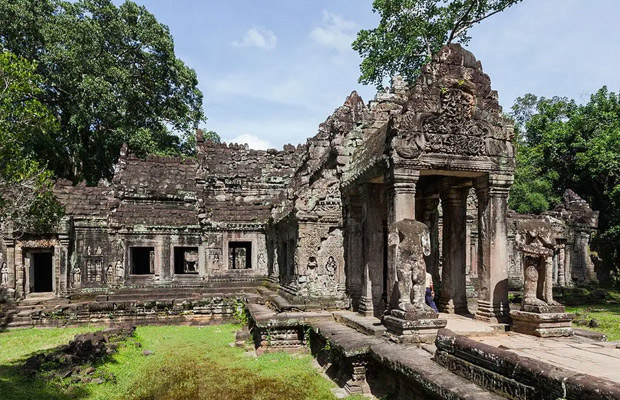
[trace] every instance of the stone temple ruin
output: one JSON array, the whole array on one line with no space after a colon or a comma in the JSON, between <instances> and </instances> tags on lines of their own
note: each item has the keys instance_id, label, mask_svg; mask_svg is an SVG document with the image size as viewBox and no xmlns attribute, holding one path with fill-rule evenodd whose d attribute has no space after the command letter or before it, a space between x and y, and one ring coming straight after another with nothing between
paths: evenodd
<instances>
[{"instance_id":1,"label":"stone temple ruin","mask_svg":"<svg viewBox=\"0 0 620 400\"><path fill-rule=\"evenodd\" d=\"M441 287L440 308L448 312L461 312L467 309L468 286L478 300L477 318L501 321L507 314L507 287L522 285L522 268L514 238L518 221L534 218L508 212L506 203L514 169L513 124L504 118L489 79L472 55L453 46L444 48L433 63L427 66L412 89L396 78L391 89L378 94L367 106L354 91L304 146L287 146L282 150L255 151L244 145L211 143L197 134L197 158L185 160L153 156L140 160L123 147L111 182L92 187L58 182L55 193L66 209L66 216L56 231L45 236L4 232L0 242L4 296L17 300L39 293L66 296L81 292L103 292L125 287L195 286L207 283L268 280L278 285L281 294L297 302L340 308L350 307L365 314L381 316L397 302L396 254L387 246L389 227L398 220L414 219L425 223L430 231L430 255L425 256L426 266ZM590 235L597 225L597 215L573 193L567 193L564 206L549 214L556 218L562 250L554 258L554 284L565 285L597 279L588 251Z\"/></svg>"},{"instance_id":2,"label":"stone temple ruin","mask_svg":"<svg viewBox=\"0 0 620 400\"><path fill-rule=\"evenodd\" d=\"M509 323L508 290L533 285L526 278L535 250L544 258L545 283L565 286L597 280L589 252L589 240L597 225L598 214L574 193L566 192L563 205L541 217L510 213L507 203L515 166L513 122L504 116L490 81L473 55L455 44L444 47L423 70L412 88L398 78L367 105L355 91L319 128L319 132L302 146L285 146L283 150L250 150L247 145L219 144L204 140L200 130L197 134L197 158L183 159L149 156L143 161L123 147L112 180L94 187L58 182L55 191L67 214L56 231L45 236L5 231L0 241L3 297L16 301L48 297L71 299L64 311L78 319L111 313L135 317L162 310L179 316L188 311L189 293L214 291L220 297L194 302L194 312L207 309L210 315L231 313L231 303L221 299L251 287L268 294L270 307L259 312L252 297L247 297L258 343L266 344L266 335L283 346L303 343L303 334L288 324L275 334L277 311L348 310L382 319L392 337L417 342L433 339L446 322L423 305L423 274L430 271L439 292L438 308L445 313L474 314L475 319L497 323ZM549 240L530 252L522 239L525 226L538 224L547 221ZM352 370L354 382L366 364L356 359ZM71 308L72 300L93 298L97 301ZM151 305L139 303L140 299L154 300Z\"/></svg>"}]
</instances>

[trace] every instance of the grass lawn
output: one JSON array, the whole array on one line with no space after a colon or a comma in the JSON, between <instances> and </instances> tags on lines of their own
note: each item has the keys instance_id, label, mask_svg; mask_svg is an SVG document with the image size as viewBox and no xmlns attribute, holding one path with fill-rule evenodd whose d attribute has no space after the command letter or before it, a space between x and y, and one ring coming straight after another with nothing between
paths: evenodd
<instances>
[{"instance_id":1,"label":"grass lawn","mask_svg":"<svg viewBox=\"0 0 620 400\"><path fill-rule=\"evenodd\" d=\"M566 307L567 311L576 314L576 320L590 320L594 318L598 320L601 325L597 328L590 328L573 324L573 328L586 329L603 333L607 335L609 341L615 341L620 340L620 291L615 291L609 290L608 293L617 302L614 304L605 303L597 304L590 304L582 306L576 306Z\"/></svg>"},{"instance_id":2,"label":"grass lawn","mask_svg":"<svg viewBox=\"0 0 620 400\"><path fill-rule=\"evenodd\" d=\"M20 366L24 359L35 352L65 344L76 334L97 329L89 328L26 329L0 333L0 398L7 400L35 399L40 400L91 399L170 400L211 399L230 400L257 399L335 399L330 390L335 385L319 373L312 365L312 356L306 355L275 353L254 357L247 355L244 349L230 347L235 331L240 328L234 324L204 327L180 327L174 326L137 328L134 338L128 339L110 359L96 367L95 377L115 377L101 384L71 383L71 378L49 382L25 377L21 371ZM152 355L142 355L148 349Z\"/></svg>"}]
</instances>

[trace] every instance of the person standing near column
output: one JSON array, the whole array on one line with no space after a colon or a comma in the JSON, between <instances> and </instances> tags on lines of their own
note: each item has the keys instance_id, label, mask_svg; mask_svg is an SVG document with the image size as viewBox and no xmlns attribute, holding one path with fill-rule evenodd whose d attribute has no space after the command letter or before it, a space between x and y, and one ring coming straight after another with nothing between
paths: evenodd
<instances>
[{"instance_id":1,"label":"person standing near column","mask_svg":"<svg viewBox=\"0 0 620 400\"><path fill-rule=\"evenodd\" d=\"M434 291L433 280L432 275L428 272L426 272L426 289L425 300L426 304L432 308L436 313L440 313L439 312L436 305L434 301L435 292Z\"/></svg>"}]
</instances>

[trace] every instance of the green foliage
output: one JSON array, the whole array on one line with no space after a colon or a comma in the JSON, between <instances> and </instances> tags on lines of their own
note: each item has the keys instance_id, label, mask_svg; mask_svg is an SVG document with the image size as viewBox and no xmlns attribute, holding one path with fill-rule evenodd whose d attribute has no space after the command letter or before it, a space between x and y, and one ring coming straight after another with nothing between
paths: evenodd
<instances>
[{"instance_id":1,"label":"green foliage","mask_svg":"<svg viewBox=\"0 0 620 400\"><path fill-rule=\"evenodd\" d=\"M421 68L443 45L453 42L467 44L471 38L467 34L468 29L475 24L521 1L522 0L454 0L450 1L434 0L373 0L373 12L378 12L381 17L378 28L367 30L361 30L353 44L353 48L362 56L360 83L381 85L384 79L399 74L411 82L417 77Z\"/></svg>"},{"instance_id":2,"label":"green foliage","mask_svg":"<svg viewBox=\"0 0 620 400\"><path fill-rule=\"evenodd\" d=\"M566 189L572 189L591 204L594 209L600 211L600 237L596 240L603 240L613 244L605 256L616 265L620 265L620 97L603 86L585 105L577 105L573 100L555 97L551 99L539 98L530 94L516 100L512 114L515 118L518 137L517 150L517 168L514 188L511 194L510 206L519 211L541 212L545 210L545 200L551 208Z\"/></svg>"},{"instance_id":3,"label":"green foliage","mask_svg":"<svg viewBox=\"0 0 620 400\"><path fill-rule=\"evenodd\" d=\"M46 231L62 217L63 210L54 197L52 190L51 173L36 161L36 149L45 150L53 140L53 136L57 133L58 125L50 112L36 97L41 94L42 77L35 73L35 66L24 59L5 51L0 53L0 81L4 89L0 92L0 226L10 220L16 230Z\"/></svg>"},{"instance_id":4,"label":"green foliage","mask_svg":"<svg viewBox=\"0 0 620 400\"><path fill-rule=\"evenodd\" d=\"M233 305L234 310L233 311L233 317L236 322L242 325L247 326L248 324L248 317L244 301L236 300Z\"/></svg>"},{"instance_id":5,"label":"green foliage","mask_svg":"<svg viewBox=\"0 0 620 400\"><path fill-rule=\"evenodd\" d=\"M221 139L218 133L212 130L208 130L210 131L203 132L203 137L205 141L210 141L216 143L220 143L221 141Z\"/></svg>"},{"instance_id":6,"label":"green foliage","mask_svg":"<svg viewBox=\"0 0 620 400\"><path fill-rule=\"evenodd\" d=\"M202 94L197 88L197 74L174 55L173 40L167 27L159 23L145 8L128 1L116 7L111 0L80 0L73 2L58 0L0 0L0 46L36 63L36 71L44 78L37 98L51 111L61 128L44 147L33 147L38 161L49 160L48 166L59 176L79 180L85 177L91 184L110 174L122 143L126 142L139 156L149 153L168 154L193 153L193 147L185 144L204 117L202 109Z\"/></svg>"},{"instance_id":7,"label":"green foliage","mask_svg":"<svg viewBox=\"0 0 620 400\"><path fill-rule=\"evenodd\" d=\"M597 328L592 328L581 326L578 328L596 331L605 334L610 342L620 340L620 304L616 303L602 303L584 306L572 307L567 307L567 312L574 313L576 314L576 320L590 320L594 318L598 320L601 325ZM611 297L615 299L616 302L620 302L620 292L614 291L608 291Z\"/></svg>"}]
</instances>

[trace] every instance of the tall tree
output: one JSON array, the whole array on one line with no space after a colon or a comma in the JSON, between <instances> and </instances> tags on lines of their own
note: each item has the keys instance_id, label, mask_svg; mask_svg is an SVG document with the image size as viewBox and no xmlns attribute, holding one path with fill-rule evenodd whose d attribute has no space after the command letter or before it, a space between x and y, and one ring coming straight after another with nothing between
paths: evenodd
<instances>
[{"instance_id":1,"label":"tall tree","mask_svg":"<svg viewBox=\"0 0 620 400\"><path fill-rule=\"evenodd\" d=\"M454 42L467 44L471 38L466 33L474 25L523 0L373 0L373 12L378 12L381 18L377 29L361 30L352 46L362 57L360 83L373 84L380 88L384 79L399 74L411 82L418 76L420 68L429 61L432 55L438 51L443 45Z\"/></svg>"},{"instance_id":2,"label":"tall tree","mask_svg":"<svg viewBox=\"0 0 620 400\"><path fill-rule=\"evenodd\" d=\"M38 99L50 109L57 119L60 126L59 133L48 147L39 149L36 156L40 160L49 160L49 166L58 176L78 180L85 178L92 183L112 173L112 166L123 142L127 142L132 150L138 154L155 153L179 154L183 151L191 151L191 146L183 146L183 136L190 137L203 119L202 94L198 88L196 73L175 56L173 41L168 28L160 23L145 8L128 1L117 7L109 0L80 0L73 2L58 0L0 0L0 46L36 63L38 72L44 80Z\"/></svg>"},{"instance_id":3,"label":"tall tree","mask_svg":"<svg viewBox=\"0 0 620 400\"><path fill-rule=\"evenodd\" d=\"M46 230L58 220L62 214L61 206L55 201L52 191L51 173L34 159L33 147L48 145L58 129L56 121L50 112L36 97L42 93L39 87L43 79L34 73L34 65L8 52L0 52L0 231L4 231L10 221L13 230L19 231L30 230L39 231Z\"/></svg>"},{"instance_id":4,"label":"tall tree","mask_svg":"<svg viewBox=\"0 0 620 400\"><path fill-rule=\"evenodd\" d=\"M532 182L543 180L547 185L542 193L550 198L560 196L564 190L570 188L589 201L594 209L600 211L600 225L601 237L611 244L611 260L620 266L620 96L603 87L584 105L577 105L574 101L563 98L544 99L529 95L519 99L513 108L513 114L524 117L517 126L523 138L519 145L525 158L518 160L515 185L520 184L536 189ZM517 209L528 206L526 197L511 199L511 206ZM531 195L537 190L530 190Z\"/></svg>"}]
</instances>

